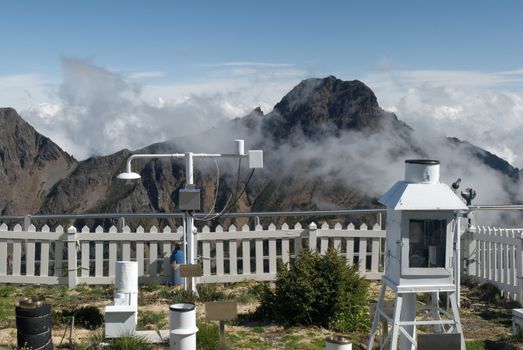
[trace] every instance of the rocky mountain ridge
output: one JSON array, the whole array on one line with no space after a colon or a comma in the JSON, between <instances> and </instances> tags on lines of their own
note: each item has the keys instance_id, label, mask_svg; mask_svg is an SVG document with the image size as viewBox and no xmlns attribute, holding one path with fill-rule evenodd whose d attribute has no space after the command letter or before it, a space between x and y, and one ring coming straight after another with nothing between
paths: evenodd
<instances>
[{"instance_id":1,"label":"rocky mountain ridge","mask_svg":"<svg viewBox=\"0 0 523 350\"><path fill-rule=\"evenodd\" d=\"M31 213L40 211L45 200L54 185L71 174L78 165L78 161L64 151L48 138L40 134L19 116L13 108L0 108L0 199L0 213L4 215L8 214Z\"/></svg>"}]
</instances>

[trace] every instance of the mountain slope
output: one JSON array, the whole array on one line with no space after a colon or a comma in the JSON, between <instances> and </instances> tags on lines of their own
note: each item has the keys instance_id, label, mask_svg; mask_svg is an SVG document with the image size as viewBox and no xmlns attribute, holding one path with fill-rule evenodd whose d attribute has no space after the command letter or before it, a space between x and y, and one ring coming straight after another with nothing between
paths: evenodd
<instances>
[{"instance_id":1,"label":"mountain slope","mask_svg":"<svg viewBox=\"0 0 523 350\"><path fill-rule=\"evenodd\" d=\"M62 179L67 177L77 166L77 161L46 137L41 135L18 115L13 108L0 108L0 199L0 213L7 214L31 213L39 211L46 196L52 186Z\"/></svg>"}]
</instances>

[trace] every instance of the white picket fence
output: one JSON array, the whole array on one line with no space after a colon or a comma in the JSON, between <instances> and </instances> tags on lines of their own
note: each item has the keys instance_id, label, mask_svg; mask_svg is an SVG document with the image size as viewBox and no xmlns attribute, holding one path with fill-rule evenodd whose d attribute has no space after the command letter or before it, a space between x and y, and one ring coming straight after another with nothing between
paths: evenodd
<instances>
[{"instance_id":1,"label":"white picket fence","mask_svg":"<svg viewBox=\"0 0 523 350\"><path fill-rule=\"evenodd\" d=\"M140 283L167 283L171 271L170 256L175 244L181 241L183 236L183 226L173 230L167 226L160 231L154 226L147 230L140 226L133 232L126 226L120 233L114 225L106 233L100 226L93 230L86 226L78 231L74 226L65 230L59 225L52 232L48 226L43 226L38 232L32 224L25 230L18 224L11 229L3 223L0 227L0 283L31 284L64 284L72 288L79 284L110 284L114 282L115 262L119 260L138 261ZM319 229L313 222L305 229L298 223L292 229L285 223L279 228L272 224L265 229L258 224L252 232L246 224L238 232L233 224L225 231L219 225L212 233L207 226L196 234L198 242L198 253L203 265L203 274L198 283L231 282L250 280L271 280L275 278L278 258L287 263L302 249L311 249L323 253L331 246L347 259L348 264L358 263L360 274L370 279L380 279L383 269L383 246L385 231L377 224L370 231L364 223L357 229L351 224L344 228L338 223L333 228L324 223Z\"/></svg>"},{"instance_id":2,"label":"white picket fence","mask_svg":"<svg viewBox=\"0 0 523 350\"><path fill-rule=\"evenodd\" d=\"M466 231L462 237L463 257L465 269L463 273L478 282L489 282L494 284L502 291L504 295L523 303L523 266L522 253L523 229L511 229L487 227L477 227Z\"/></svg>"}]
</instances>

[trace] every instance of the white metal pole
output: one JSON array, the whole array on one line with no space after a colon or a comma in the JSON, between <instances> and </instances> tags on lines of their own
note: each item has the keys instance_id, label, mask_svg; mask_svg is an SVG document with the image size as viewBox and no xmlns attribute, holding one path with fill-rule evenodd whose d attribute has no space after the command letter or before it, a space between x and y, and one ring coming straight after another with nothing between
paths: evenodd
<instances>
[{"instance_id":1,"label":"white metal pole","mask_svg":"<svg viewBox=\"0 0 523 350\"><path fill-rule=\"evenodd\" d=\"M195 255L194 244L193 226L194 220L191 216L187 215L185 217L185 231L187 243L187 253L186 264L193 264ZM185 152L186 170L186 185L194 185L193 162L193 152ZM196 292L196 288L193 277L185 277L191 280L189 284L192 292Z\"/></svg>"},{"instance_id":2,"label":"white metal pole","mask_svg":"<svg viewBox=\"0 0 523 350\"><path fill-rule=\"evenodd\" d=\"M456 238L456 258L455 277L456 289L457 307L459 310L460 306L460 294L461 272L461 239L460 218L461 212L457 212L456 219L456 228L455 232Z\"/></svg>"}]
</instances>

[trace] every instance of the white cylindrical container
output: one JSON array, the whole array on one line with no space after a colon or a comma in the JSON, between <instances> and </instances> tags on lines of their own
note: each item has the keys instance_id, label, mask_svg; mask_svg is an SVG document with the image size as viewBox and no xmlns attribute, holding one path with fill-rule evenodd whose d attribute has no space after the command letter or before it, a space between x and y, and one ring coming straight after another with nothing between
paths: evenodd
<instances>
[{"instance_id":1,"label":"white cylindrical container","mask_svg":"<svg viewBox=\"0 0 523 350\"><path fill-rule=\"evenodd\" d=\"M114 296L116 305L130 305L137 306L138 284L138 263L130 261L116 261L115 276L115 291Z\"/></svg>"},{"instance_id":2,"label":"white cylindrical container","mask_svg":"<svg viewBox=\"0 0 523 350\"><path fill-rule=\"evenodd\" d=\"M405 160L405 182L412 183L439 183L440 175L440 162L437 160L433 160L418 159L414 160Z\"/></svg>"},{"instance_id":3,"label":"white cylindrical container","mask_svg":"<svg viewBox=\"0 0 523 350\"><path fill-rule=\"evenodd\" d=\"M325 349L328 350L352 350L352 344L350 340L349 339L342 336L336 336L332 337L326 338L326 344Z\"/></svg>"},{"instance_id":4,"label":"white cylindrical container","mask_svg":"<svg viewBox=\"0 0 523 350\"><path fill-rule=\"evenodd\" d=\"M170 350L196 350L196 333L198 329L196 326L196 307L194 303L178 303L170 305L169 310L170 347Z\"/></svg>"},{"instance_id":5,"label":"white cylindrical container","mask_svg":"<svg viewBox=\"0 0 523 350\"><path fill-rule=\"evenodd\" d=\"M236 147L236 154L241 156L245 155L244 148L244 140L240 139L236 139L235 141Z\"/></svg>"}]
</instances>

